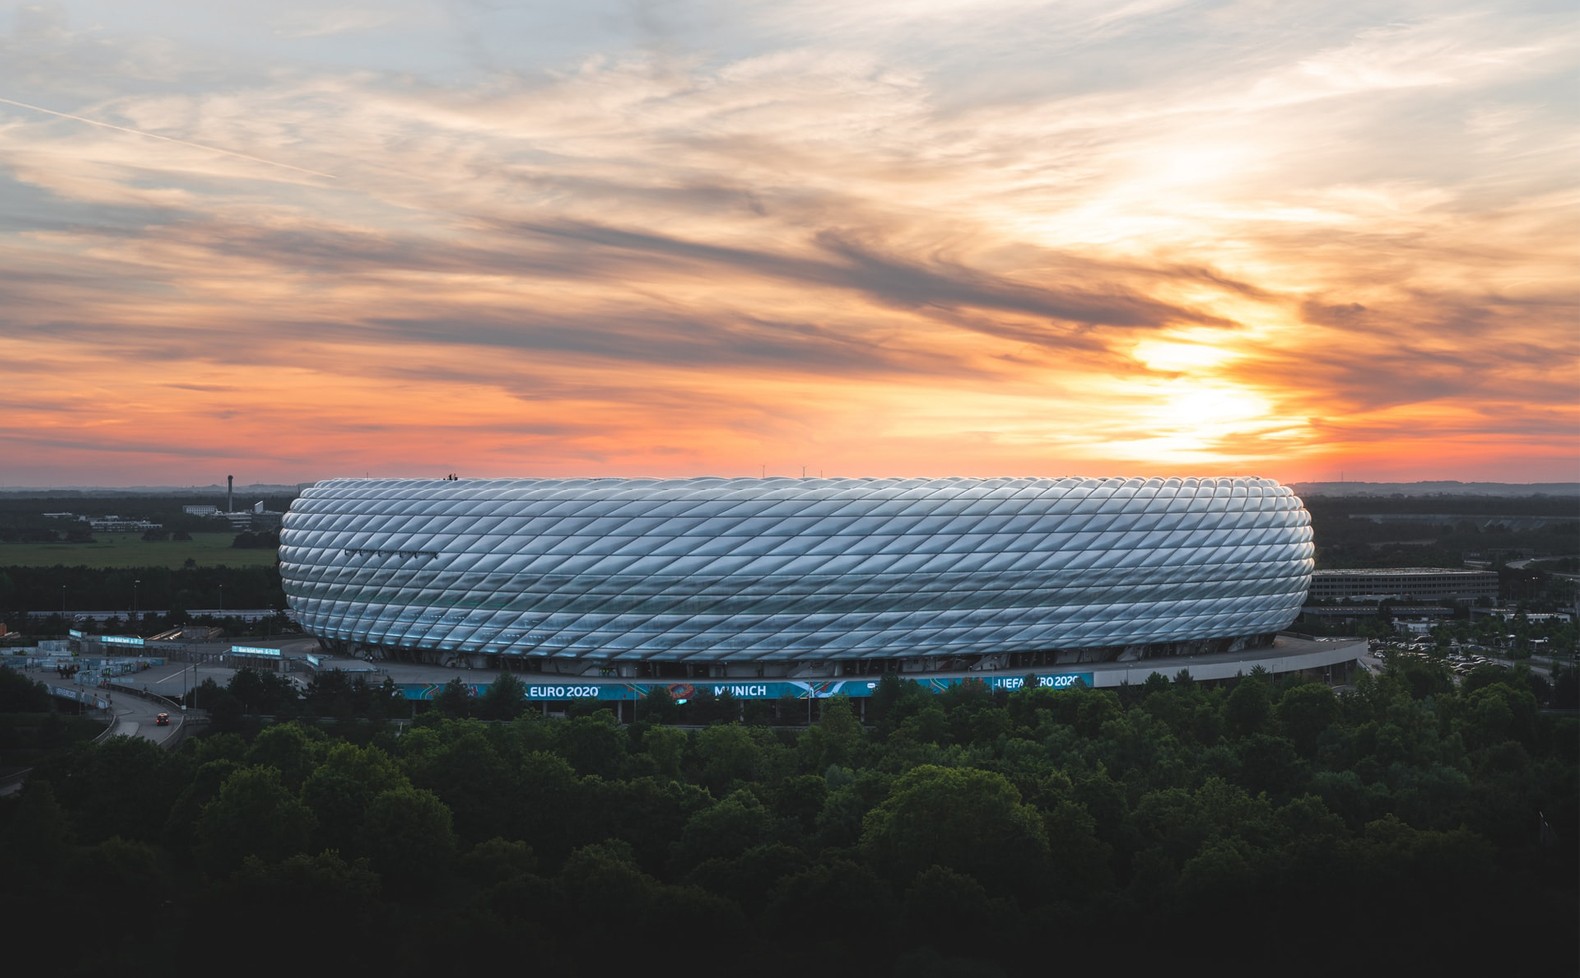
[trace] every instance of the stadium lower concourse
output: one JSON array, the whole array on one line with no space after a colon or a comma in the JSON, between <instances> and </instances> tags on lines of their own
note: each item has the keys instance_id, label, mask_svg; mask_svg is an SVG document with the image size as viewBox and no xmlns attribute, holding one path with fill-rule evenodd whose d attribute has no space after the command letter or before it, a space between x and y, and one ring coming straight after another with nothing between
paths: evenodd
<instances>
[{"instance_id":1,"label":"stadium lower concourse","mask_svg":"<svg viewBox=\"0 0 1580 978\"><path fill-rule=\"evenodd\" d=\"M293 614L325 653L381 662L516 671L572 683L701 679L752 687L751 680L809 680L894 674L913 678L965 674L1010 677L1046 672L1050 684L1108 685L1099 674L1176 673L1183 658L1264 663L1305 602L1314 566L1309 515L1289 487L1261 478L1071 479L344 479L305 488L282 519L280 571Z\"/></svg>"}]
</instances>

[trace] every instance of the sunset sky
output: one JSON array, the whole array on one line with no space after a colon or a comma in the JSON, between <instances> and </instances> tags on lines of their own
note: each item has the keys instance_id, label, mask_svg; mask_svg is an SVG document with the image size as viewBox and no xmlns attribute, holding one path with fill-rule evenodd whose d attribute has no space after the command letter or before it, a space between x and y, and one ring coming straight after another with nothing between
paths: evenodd
<instances>
[{"instance_id":1,"label":"sunset sky","mask_svg":"<svg viewBox=\"0 0 1580 978\"><path fill-rule=\"evenodd\" d=\"M293 484L336 477L1257 475L1294 481L1580 481L1580 5L1550 3L1093 0L582 0L138 0L0 3L0 486Z\"/></svg>"}]
</instances>

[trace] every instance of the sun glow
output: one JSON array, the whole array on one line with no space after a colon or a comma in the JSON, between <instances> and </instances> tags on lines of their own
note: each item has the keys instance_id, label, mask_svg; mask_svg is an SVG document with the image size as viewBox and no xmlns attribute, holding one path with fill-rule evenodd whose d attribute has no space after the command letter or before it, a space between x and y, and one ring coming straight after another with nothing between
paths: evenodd
<instances>
[{"instance_id":1,"label":"sun glow","mask_svg":"<svg viewBox=\"0 0 1580 978\"><path fill-rule=\"evenodd\" d=\"M1167 373L1199 371L1221 366L1237 357L1235 351L1219 346L1182 338L1143 339L1132 349L1131 355L1135 360L1151 370Z\"/></svg>"},{"instance_id":2,"label":"sun glow","mask_svg":"<svg viewBox=\"0 0 1580 978\"><path fill-rule=\"evenodd\" d=\"M1215 461L1237 456L1234 446L1241 441L1285 436L1277 433L1288 426L1288 420L1276 418L1271 400L1259 392L1227 383L1183 379L1155 384L1143 393L1144 405L1137 412L1137 427L1150 432L1148 436L1115 444L1137 458L1172 464Z\"/></svg>"}]
</instances>

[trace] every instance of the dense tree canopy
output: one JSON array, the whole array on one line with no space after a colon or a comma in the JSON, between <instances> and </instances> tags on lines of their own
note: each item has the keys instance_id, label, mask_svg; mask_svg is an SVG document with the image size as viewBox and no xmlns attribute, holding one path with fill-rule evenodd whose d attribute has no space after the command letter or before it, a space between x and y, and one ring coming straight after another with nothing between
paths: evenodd
<instances>
[{"instance_id":1,"label":"dense tree canopy","mask_svg":"<svg viewBox=\"0 0 1580 978\"><path fill-rule=\"evenodd\" d=\"M1028 688L1001 694L975 683L936 697L892 676L881 681L862 721L848 700L829 701L813 726L785 728L721 719L678 727L692 704L660 703L624 726L605 710L554 719L456 684L440 708L388 722L388 692L326 679L289 711L266 684L239 674L222 695L238 719L171 752L125 737L64 750L39 766L18 795L0 801L0 910L21 934L106 898L139 906L85 962L100 968L154 964L174 948L194 948L228 971L276 976L292 963L273 942L253 953L223 938L245 920L354 928L356 954L335 942L320 962L402 976L488 965L491 947L571 977L642 967L681 945L686 973L1042 976L1054 965L1138 973L1203 962L1220 974L1392 974L1474 969L1572 975L1580 963L1576 865L1580 832L1580 720L1545 707L1527 670L1488 669L1456 683L1439 662L1404 659L1346 689L1258 674L1213 687L1183 675L1116 690ZM746 717L741 705L709 701L702 708ZM279 711L269 723L250 713L266 704Z\"/></svg>"}]
</instances>

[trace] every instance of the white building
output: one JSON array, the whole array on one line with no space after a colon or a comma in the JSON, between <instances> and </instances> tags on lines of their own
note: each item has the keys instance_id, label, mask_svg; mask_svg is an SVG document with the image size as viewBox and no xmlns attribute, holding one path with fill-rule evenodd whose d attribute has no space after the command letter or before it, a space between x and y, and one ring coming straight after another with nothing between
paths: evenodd
<instances>
[{"instance_id":1,"label":"white building","mask_svg":"<svg viewBox=\"0 0 1580 978\"><path fill-rule=\"evenodd\" d=\"M521 657L542 671L634 675L701 666L714 675L784 676L854 663L893 669L1021 668L1028 664L1098 662L1226 651L1267 644L1299 614L1312 577L1309 514L1288 487L1258 478L1144 479L1005 479L333 480L303 490L284 516L279 552L284 590L301 625L337 652L428 661Z\"/></svg>"}]
</instances>

